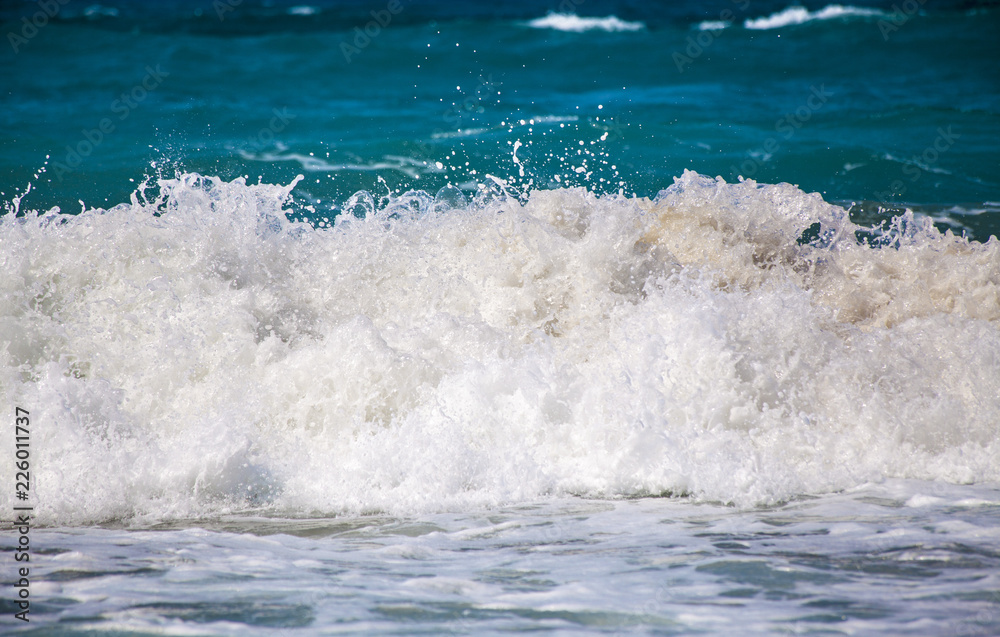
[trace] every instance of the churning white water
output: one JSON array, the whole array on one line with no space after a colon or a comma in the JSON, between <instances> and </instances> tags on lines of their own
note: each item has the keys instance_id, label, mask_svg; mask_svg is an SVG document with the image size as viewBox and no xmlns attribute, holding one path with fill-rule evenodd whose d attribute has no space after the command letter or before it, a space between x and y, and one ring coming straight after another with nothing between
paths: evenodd
<instances>
[{"instance_id":1,"label":"churning white water","mask_svg":"<svg viewBox=\"0 0 1000 637\"><path fill-rule=\"evenodd\" d=\"M253 509L288 515L434 512L516 504L548 497L609 498L669 494L746 507L841 490L891 477L960 483L1000 481L1000 246L940 233L926 221L907 217L878 232L861 232L842 209L789 185L730 184L687 172L652 201L569 189L532 192L521 199L485 189L472 205L453 192L353 199L364 218L345 213L327 228L289 220L284 207L291 186L252 185L189 174L164 182L157 198L71 215L32 212L0 219L0 393L3 403L30 409L37 513L44 524L144 523ZM0 474L10 483L14 467L4 462Z\"/></svg>"}]
</instances>

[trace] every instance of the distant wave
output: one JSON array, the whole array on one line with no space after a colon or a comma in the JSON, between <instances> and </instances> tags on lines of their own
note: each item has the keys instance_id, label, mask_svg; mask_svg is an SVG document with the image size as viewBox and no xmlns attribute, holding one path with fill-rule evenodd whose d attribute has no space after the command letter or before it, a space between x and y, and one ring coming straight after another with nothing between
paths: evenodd
<instances>
[{"instance_id":1,"label":"distant wave","mask_svg":"<svg viewBox=\"0 0 1000 637\"><path fill-rule=\"evenodd\" d=\"M83 12L83 15L87 18L94 19L92 18L110 17L114 18L119 16L119 12L117 8L104 6L97 4L88 6Z\"/></svg>"},{"instance_id":2,"label":"distant wave","mask_svg":"<svg viewBox=\"0 0 1000 637\"><path fill-rule=\"evenodd\" d=\"M315 15L320 12L319 8L307 5L301 5L297 6L294 6L288 9L287 13L290 15L307 16Z\"/></svg>"},{"instance_id":3,"label":"distant wave","mask_svg":"<svg viewBox=\"0 0 1000 637\"><path fill-rule=\"evenodd\" d=\"M238 154L246 160L270 163L277 162L297 162L305 170L312 172L336 172L349 171L372 172L380 170L393 170L418 180L422 174L443 172L438 164L415 158L396 155L383 155L382 161L374 161L367 163L332 163L317 157L305 155L298 153L286 153L284 146L279 146L276 152L253 153L241 150Z\"/></svg>"},{"instance_id":4,"label":"distant wave","mask_svg":"<svg viewBox=\"0 0 1000 637\"><path fill-rule=\"evenodd\" d=\"M860 16L872 16L885 15L880 10L839 5L830 5L822 9L811 12L800 6L791 6L777 13L764 17L749 19L744 22L744 27L748 29L765 30L800 24L816 20L824 20Z\"/></svg>"},{"instance_id":5,"label":"distant wave","mask_svg":"<svg viewBox=\"0 0 1000 637\"><path fill-rule=\"evenodd\" d=\"M592 30L601 30L610 32L631 31L642 30L646 26L641 22L634 22L624 21L614 15L605 17L581 17L574 14L550 13L545 16L529 21L528 26L541 29L546 28L569 32L582 32Z\"/></svg>"},{"instance_id":6,"label":"distant wave","mask_svg":"<svg viewBox=\"0 0 1000 637\"><path fill-rule=\"evenodd\" d=\"M696 29L700 31L704 31L708 30L713 31L724 29L731 25L731 22L728 22L720 20L710 20L708 21L703 21L697 25Z\"/></svg>"},{"instance_id":7,"label":"distant wave","mask_svg":"<svg viewBox=\"0 0 1000 637\"><path fill-rule=\"evenodd\" d=\"M918 161L917 156L909 159L897 157L889 153L884 153L883 158L889 161L895 162L906 165L916 166L924 171L947 175L952 175L952 172L925 162Z\"/></svg>"}]
</instances>

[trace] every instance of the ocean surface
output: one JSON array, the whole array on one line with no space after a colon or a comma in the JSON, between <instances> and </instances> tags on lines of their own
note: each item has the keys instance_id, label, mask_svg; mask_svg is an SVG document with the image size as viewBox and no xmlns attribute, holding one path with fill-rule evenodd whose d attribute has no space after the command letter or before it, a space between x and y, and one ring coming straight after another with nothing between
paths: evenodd
<instances>
[{"instance_id":1,"label":"ocean surface","mask_svg":"<svg viewBox=\"0 0 1000 637\"><path fill-rule=\"evenodd\" d=\"M5 420L0 445L0 632L30 635L594 634L705 635L1000 635L1000 6L1000 2L911 0L854 2L565 0L544 2L165 0L0 0L0 412Z\"/></svg>"}]
</instances>

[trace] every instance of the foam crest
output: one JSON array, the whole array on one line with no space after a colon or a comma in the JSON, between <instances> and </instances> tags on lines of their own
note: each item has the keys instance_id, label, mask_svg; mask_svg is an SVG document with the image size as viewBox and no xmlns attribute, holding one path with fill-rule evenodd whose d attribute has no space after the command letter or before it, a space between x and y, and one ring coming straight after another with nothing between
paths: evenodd
<instances>
[{"instance_id":1,"label":"foam crest","mask_svg":"<svg viewBox=\"0 0 1000 637\"><path fill-rule=\"evenodd\" d=\"M747 19L744 23L744 28L758 30L769 30L819 20L843 19L853 17L867 17L884 15L880 10L838 5L830 5L816 11L812 11L800 6L791 6L779 12L769 16L752 19Z\"/></svg>"},{"instance_id":2,"label":"foam crest","mask_svg":"<svg viewBox=\"0 0 1000 637\"><path fill-rule=\"evenodd\" d=\"M188 174L161 184L160 195L103 210L0 217L0 372L2 401L32 410L37 508L45 521L65 524L207 516L253 508L293 515L383 511L398 513L499 505L550 496L609 497L672 493L750 506L894 477L966 482L1000 480L995 424L1000 416L1000 246L946 235L911 217L876 232L853 225L844 210L788 185L730 184L687 172L653 200L596 195L580 187L531 192L522 198L507 194L499 179L471 199L453 186L433 195L416 190L379 201L366 192L354 196L330 228L292 222L285 213L291 186L251 185Z\"/></svg>"},{"instance_id":3,"label":"foam crest","mask_svg":"<svg viewBox=\"0 0 1000 637\"><path fill-rule=\"evenodd\" d=\"M568 32L582 32L596 30L611 32L617 32L638 31L644 29L644 23L635 21L625 21L613 15L605 17L583 17L570 13L550 13L545 16L528 21L528 26L541 29L551 29Z\"/></svg>"}]
</instances>

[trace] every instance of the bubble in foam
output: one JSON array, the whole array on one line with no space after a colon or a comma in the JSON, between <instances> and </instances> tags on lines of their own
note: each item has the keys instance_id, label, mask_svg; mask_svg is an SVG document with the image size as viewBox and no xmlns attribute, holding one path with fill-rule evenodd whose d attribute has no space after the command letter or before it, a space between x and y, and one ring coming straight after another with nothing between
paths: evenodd
<instances>
[{"instance_id":1,"label":"bubble in foam","mask_svg":"<svg viewBox=\"0 0 1000 637\"><path fill-rule=\"evenodd\" d=\"M435 210L444 211L452 209L462 209L466 207L468 203L464 193L456 186L450 184L439 189L434 198Z\"/></svg>"}]
</instances>

